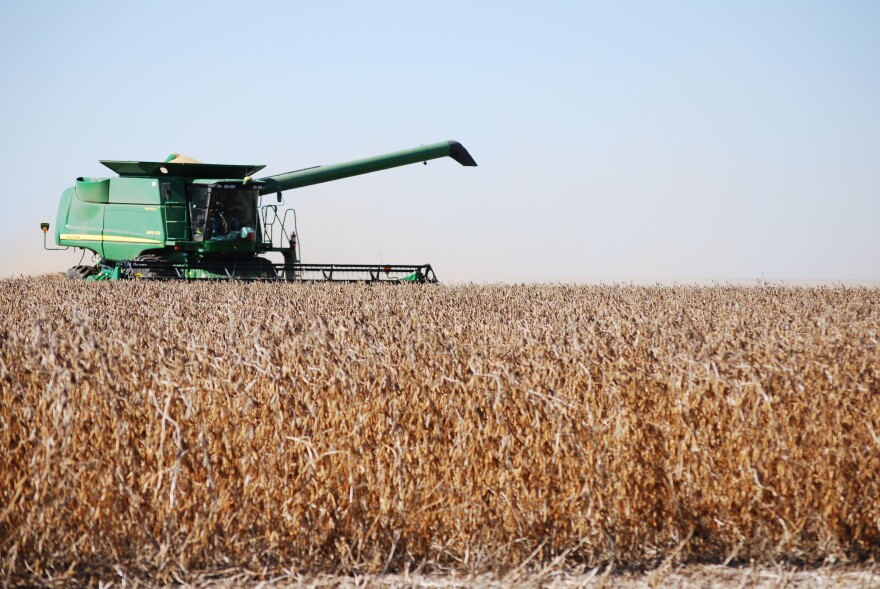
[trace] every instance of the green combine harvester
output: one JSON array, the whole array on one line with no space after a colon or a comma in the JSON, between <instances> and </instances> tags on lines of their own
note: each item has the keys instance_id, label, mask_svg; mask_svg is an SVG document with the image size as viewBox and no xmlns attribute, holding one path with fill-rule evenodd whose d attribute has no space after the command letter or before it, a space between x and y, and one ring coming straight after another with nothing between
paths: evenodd
<instances>
[{"instance_id":1,"label":"green combine harvester","mask_svg":"<svg viewBox=\"0 0 880 589\"><path fill-rule=\"evenodd\" d=\"M256 179L252 176L265 166L205 164L174 153L162 162L100 160L119 177L103 178L80 178L62 194L56 219L55 238L58 246L82 248L95 253L94 265L76 265L67 272L68 278L96 280L129 278L281 280L304 281L332 280L382 282L437 282L430 264L411 265L359 264L303 264L297 251L296 215L292 208L280 211L283 191L449 156L465 167L478 165L464 147L456 141L446 141L397 152L333 165L314 167ZM270 251L280 253L284 263L278 264L262 256ZM263 195L277 195L269 204L260 204ZM46 250L46 240L49 223L41 223Z\"/></svg>"}]
</instances>

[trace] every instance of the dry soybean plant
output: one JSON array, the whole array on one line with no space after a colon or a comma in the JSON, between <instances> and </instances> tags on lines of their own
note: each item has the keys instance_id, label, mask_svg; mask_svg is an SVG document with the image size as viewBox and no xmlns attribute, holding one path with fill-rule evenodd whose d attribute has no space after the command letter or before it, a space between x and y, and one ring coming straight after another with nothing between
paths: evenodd
<instances>
[{"instance_id":1,"label":"dry soybean plant","mask_svg":"<svg viewBox=\"0 0 880 589\"><path fill-rule=\"evenodd\" d=\"M402 286L123 282L86 283L42 277L0 280L0 570L6 583L120 573L168 579L229 567L268 572L532 571L555 565L653 567L662 562L864 562L880 555L880 290L862 288L564 286Z\"/></svg>"}]
</instances>

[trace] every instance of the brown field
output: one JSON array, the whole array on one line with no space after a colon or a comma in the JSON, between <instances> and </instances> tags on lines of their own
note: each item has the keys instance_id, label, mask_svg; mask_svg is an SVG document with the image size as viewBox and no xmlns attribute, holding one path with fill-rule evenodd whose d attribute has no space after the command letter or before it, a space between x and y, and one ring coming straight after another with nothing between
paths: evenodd
<instances>
[{"instance_id":1,"label":"brown field","mask_svg":"<svg viewBox=\"0 0 880 589\"><path fill-rule=\"evenodd\" d=\"M195 582L211 571L246 571L247 580L332 575L466 575L535 579L551 571L647 570L662 567L753 563L782 571L840 563L867 568L880 554L880 288L552 286L403 286L167 283L83 283L44 277L0 280L0 584L22 584L130 579Z\"/></svg>"}]
</instances>

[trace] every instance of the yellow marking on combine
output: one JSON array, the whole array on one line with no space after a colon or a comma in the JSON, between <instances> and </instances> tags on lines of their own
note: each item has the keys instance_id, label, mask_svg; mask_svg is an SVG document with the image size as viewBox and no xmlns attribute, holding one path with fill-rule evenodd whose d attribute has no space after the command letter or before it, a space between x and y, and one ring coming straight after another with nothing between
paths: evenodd
<instances>
[{"instance_id":1,"label":"yellow marking on combine","mask_svg":"<svg viewBox=\"0 0 880 589\"><path fill-rule=\"evenodd\" d=\"M135 243L142 243L161 244L162 241L153 239L122 236L105 235L103 238L104 241L114 242Z\"/></svg>"},{"instance_id":2,"label":"yellow marking on combine","mask_svg":"<svg viewBox=\"0 0 880 589\"><path fill-rule=\"evenodd\" d=\"M63 240L91 241L102 241L102 235L82 234L60 234L59 238Z\"/></svg>"},{"instance_id":3,"label":"yellow marking on combine","mask_svg":"<svg viewBox=\"0 0 880 589\"><path fill-rule=\"evenodd\" d=\"M102 241L106 242L135 243L162 244L162 241L154 239L143 238L123 236L103 235L61 234L59 236L61 240L84 241Z\"/></svg>"}]
</instances>

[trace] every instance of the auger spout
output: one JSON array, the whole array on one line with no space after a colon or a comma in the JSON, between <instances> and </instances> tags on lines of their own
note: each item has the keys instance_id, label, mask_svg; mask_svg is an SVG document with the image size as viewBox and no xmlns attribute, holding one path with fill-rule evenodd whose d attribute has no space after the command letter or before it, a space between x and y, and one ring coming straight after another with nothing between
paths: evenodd
<instances>
[{"instance_id":1,"label":"auger spout","mask_svg":"<svg viewBox=\"0 0 880 589\"><path fill-rule=\"evenodd\" d=\"M450 157L464 166L477 166L476 162L464 147L457 141L449 140L419 147L351 161L337 164L313 167L262 178L259 181L265 183L265 187L261 190L261 194L268 194L378 171L444 157Z\"/></svg>"}]
</instances>

